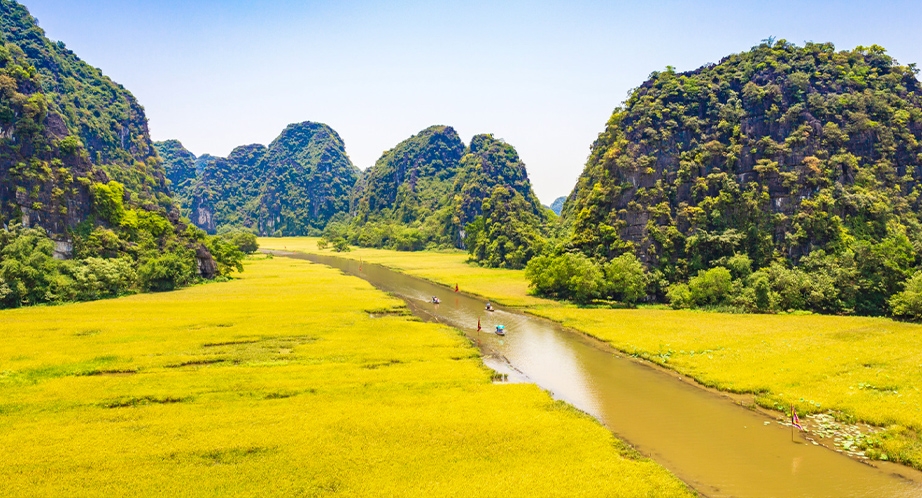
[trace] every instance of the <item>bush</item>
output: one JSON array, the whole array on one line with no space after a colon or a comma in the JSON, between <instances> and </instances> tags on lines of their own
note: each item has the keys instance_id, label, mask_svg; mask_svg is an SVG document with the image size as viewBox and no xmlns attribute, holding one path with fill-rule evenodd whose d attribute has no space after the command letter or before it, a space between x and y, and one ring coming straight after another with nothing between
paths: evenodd
<instances>
[{"instance_id":1,"label":"bush","mask_svg":"<svg viewBox=\"0 0 922 498\"><path fill-rule=\"evenodd\" d=\"M57 280L61 264L53 258L54 244L42 228L26 229L15 227L7 232L0 231L0 306L5 307L15 307L35 304L57 299L58 292L49 292L52 282Z\"/></svg>"},{"instance_id":2,"label":"bush","mask_svg":"<svg viewBox=\"0 0 922 498\"><path fill-rule=\"evenodd\" d=\"M722 267L718 267L703 271L699 271L698 275L690 279L688 285L690 293L691 299L695 304L700 306L725 304L727 301L733 288L733 281L731 273L727 268Z\"/></svg>"},{"instance_id":3,"label":"bush","mask_svg":"<svg viewBox=\"0 0 922 498\"><path fill-rule=\"evenodd\" d=\"M137 274L130 260L122 258L118 259L108 259L92 257L69 264L69 274L73 281L74 295L72 299L91 300L107 297L113 297L127 293L137 284Z\"/></svg>"},{"instance_id":4,"label":"bush","mask_svg":"<svg viewBox=\"0 0 922 498\"><path fill-rule=\"evenodd\" d=\"M196 268L197 264L194 253L188 250L180 249L175 252L168 252L157 257L149 259L142 264L138 271L138 276L143 288L150 291L169 291L190 284L196 279Z\"/></svg>"},{"instance_id":5,"label":"bush","mask_svg":"<svg viewBox=\"0 0 922 498\"><path fill-rule=\"evenodd\" d=\"M251 231L244 228L234 227L221 227L218 232L218 236L237 247L243 254L251 254L257 251L259 247L256 234Z\"/></svg>"},{"instance_id":6,"label":"bush","mask_svg":"<svg viewBox=\"0 0 922 498\"><path fill-rule=\"evenodd\" d=\"M908 318L914 320L922 320L922 272L917 272L905 282L903 291L896 294L890 298L889 302L893 315Z\"/></svg>"},{"instance_id":7,"label":"bush","mask_svg":"<svg viewBox=\"0 0 922 498\"><path fill-rule=\"evenodd\" d=\"M625 253L606 264L604 270L606 278L607 294L620 301L631 304L646 296L646 288L649 282L649 277L644 266L633 253Z\"/></svg>"},{"instance_id":8,"label":"bush","mask_svg":"<svg viewBox=\"0 0 922 498\"><path fill-rule=\"evenodd\" d=\"M93 183L90 189L93 211L99 218L108 222L115 227L120 224L125 214L124 199L124 194L125 190L122 184L113 180L106 184L100 183Z\"/></svg>"},{"instance_id":9,"label":"bush","mask_svg":"<svg viewBox=\"0 0 922 498\"><path fill-rule=\"evenodd\" d=\"M683 309L692 307L694 304L689 286L684 283L678 283L669 287L667 291L667 298L673 309Z\"/></svg>"},{"instance_id":10,"label":"bush","mask_svg":"<svg viewBox=\"0 0 922 498\"><path fill-rule=\"evenodd\" d=\"M242 273L243 269L242 261L244 257L244 253L240 250L238 246L225 238L221 236L206 237L205 244L217 264L218 275L226 276L235 270Z\"/></svg>"},{"instance_id":11,"label":"bush","mask_svg":"<svg viewBox=\"0 0 922 498\"><path fill-rule=\"evenodd\" d=\"M764 312L770 310L773 306L771 292L771 285L768 274L762 270L751 274L747 280L748 287L753 290L753 305L755 310Z\"/></svg>"},{"instance_id":12,"label":"bush","mask_svg":"<svg viewBox=\"0 0 922 498\"><path fill-rule=\"evenodd\" d=\"M351 250L348 243L346 239L342 237L338 237L332 241L332 246L334 251L339 252L348 252Z\"/></svg>"},{"instance_id":13,"label":"bush","mask_svg":"<svg viewBox=\"0 0 922 498\"><path fill-rule=\"evenodd\" d=\"M556 256L539 256L532 259L526 266L526 277L531 281L531 286L538 295L569 299L582 304L587 303L601 296L605 284L603 271L597 262L580 253L566 253Z\"/></svg>"}]
</instances>

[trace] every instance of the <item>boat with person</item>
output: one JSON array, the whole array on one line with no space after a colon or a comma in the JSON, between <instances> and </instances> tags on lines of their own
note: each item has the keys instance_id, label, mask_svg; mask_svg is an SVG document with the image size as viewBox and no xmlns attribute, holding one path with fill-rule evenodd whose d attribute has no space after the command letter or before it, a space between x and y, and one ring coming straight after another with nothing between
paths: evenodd
<instances>
[{"instance_id":1,"label":"boat with person","mask_svg":"<svg viewBox=\"0 0 922 498\"><path fill-rule=\"evenodd\" d=\"M434 304L440 304L440 302L441 302L439 298L435 296L433 296L431 300L431 303Z\"/></svg>"},{"instance_id":2,"label":"boat with person","mask_svg":"<svg viewBox=\"0 0 922 498\"><path fill-rule=\"evenodd\" d=\"M504 325L497 325L496 328L496 332L495 330L496 335L503 336L506 334Z\"/></svg>"},{"instance_id":3,"label":"boat with person","mask_svg":"<svg viewBox=\"0 0 922 498\"><path fill-rule=\"evenodd\" d=\"M491 303L489 302L487 302L485 309L486 311L490 312L494 312L495 310L495 308L493 308Z\"/></svg>"}]
</instances>

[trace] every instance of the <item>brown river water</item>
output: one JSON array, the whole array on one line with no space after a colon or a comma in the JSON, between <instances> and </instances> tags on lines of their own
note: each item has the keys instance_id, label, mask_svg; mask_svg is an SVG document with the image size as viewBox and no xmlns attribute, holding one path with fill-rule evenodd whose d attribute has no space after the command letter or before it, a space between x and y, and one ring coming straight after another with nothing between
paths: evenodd
<instances>
[{"instance_id":1,"label":"brown river water","mask_svg":"<svg viewBox=\"0 0 922 498\"><path fill-rule=\"evenodd\" d=\"M793 443L791 430L765 414L739 406L728 397L679 379L677 375L620 355L605 344L547 320L497 306L497 312L485 312L485 300L455 292L444 287L379 266L335 257L277 252L283 255L325 264L368 281L376 287L403 299L414 313L425 320L446 323L464 332L482 351L485 363L496 371L508 374L510 382L531 382L599 420L617 436L674 473L701 494L712 497L922 497L922 487L914 470L892 464L870 466L804 440L798 433ZM503 338L493 333L497 324L504 324L508 333ZM433 295L441 299L439 306L429 303ZM481 320L483 332L477 332L477 319Z\"/></svg>"}]
</instances>

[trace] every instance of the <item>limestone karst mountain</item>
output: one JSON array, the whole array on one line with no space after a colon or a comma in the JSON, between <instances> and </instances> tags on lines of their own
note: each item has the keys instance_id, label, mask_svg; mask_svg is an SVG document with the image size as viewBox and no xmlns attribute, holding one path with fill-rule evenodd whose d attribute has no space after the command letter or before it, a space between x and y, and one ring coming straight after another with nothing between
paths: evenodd
<instances>
[{"instance_id":1,"label":"limestone karst mountain","mask_svg":"<svg viewBox=\"0 0 922 498\"><path fill-rule=\"evenodd\" d=\"M670 69L653 74L616 110L592 148L590 158L563 215L571 230L569 246L605 260L633 250L655 274L653 292L661 297L670 283L683 281L704 269L722 265L736 255L746 255L753 270L772 267L778 275L791 265L800 269L789 279L771 278L808 288L807 282L820 283L829 291L777 292L814 301L788 305L828 311L885 312L887 301L922 259L922 224L919 215L922 165L922 97L914 66L901 66L878 45L837 52L831 44L808 43L802 48L782 40L761 45L690 72L677 73Z\"/></svg>"},{"instance_id":2,"label":"limestone karst mountain","mask_svg":"<svg viewBox=\"0 0 922 498\"><path fill-rule=\"evenodd\" d=\"M174 191L180 200L186 213L197 226L211 233L223 224L250 228L264 235L298 235L319 234L333 215L348 211L351 193L359 173L347 156L342 139L332 128L322 123L304 122L290 125L268 147L257 144L237 147L226 158L208 157L197 158L174 140L155 144L166 163Z\"/></svg>"}]
</instances>

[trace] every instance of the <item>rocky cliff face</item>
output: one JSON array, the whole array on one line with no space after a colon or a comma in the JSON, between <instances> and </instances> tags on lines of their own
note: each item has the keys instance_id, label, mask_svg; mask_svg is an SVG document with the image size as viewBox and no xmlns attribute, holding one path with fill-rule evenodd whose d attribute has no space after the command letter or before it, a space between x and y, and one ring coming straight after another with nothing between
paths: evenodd
<instances>
[{"instance_id":1,"label":"rocky cliff face","mask_svg":"<svg viewBox=\"0 0 922 498\"><path fill-rule=\"evenodd\" d=\"M188 170L188 157L196 171L188 189L190 219L199 227L212 233L221 225L243 226L258 230L261 235L304 235L318 233L335 213L348 211L350 195L359 173L347 156L343 142L336 132L325 124L306 122L288 126L268 147L257 144L238 147L226 158L207 157L197 158L186 150L163 155L169 170ZM168 142L157 144L158 150L169 150Z\"/></svg>"},{"instance_id":2,"label":"rocky cliff face","mask_svg":"<svg viewBox=\"0 0 922 498\"><path fill-rule=\"evenodd\" d=\"M81 60L62 43L49 41L25 7L12 0L0 0L0 221L7 226L14 222L30 227L43 227L56 242L57 254L62 257L70 256L75 237L107 223L94 208L93 187L115 181L122 185L126 207L154 214L163 220L178 219L176 208L169 196L163 168L152 146L143 109L130 92ZM173 235L191 248L201 244L185 236L185 226L177 221L173 226Z\"/></svg>"},{"instance_id":3,"label":"rocky cliff face","mask_svg":"<svg viewBox=\"0 0 922 498\"><path fill-rule=\"evenodd\" d=\"M878 46L838 52L829 44L808 44L802 48L780 40L687 73L660 72L641 85L613 115L593 146L590 158L563 215L572 228L571 244L585 252L608 258L632 249L651 266L677 278L737 253L746 253L758 267L780 256L796 264L802 256L821 249L830 254L849 250L857 239L873 244L899 233L920 242L918 185L922 174L922 102L914 68L899 65Z\"/></svg>"},{"instance_id":4,"label":"rocky cliff face","mask_svg":"<svg viewBox=\"0 0 922 498\"><path fill-rule=\"evenodd\" d=\"M556 215L560 216L563 210L563 208L567 198L565 197L559 197L553 201L553 202L548 208L552 210Z\"/></svg>"}]
</instances>

